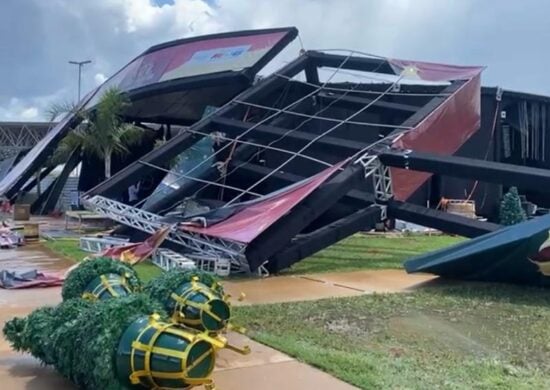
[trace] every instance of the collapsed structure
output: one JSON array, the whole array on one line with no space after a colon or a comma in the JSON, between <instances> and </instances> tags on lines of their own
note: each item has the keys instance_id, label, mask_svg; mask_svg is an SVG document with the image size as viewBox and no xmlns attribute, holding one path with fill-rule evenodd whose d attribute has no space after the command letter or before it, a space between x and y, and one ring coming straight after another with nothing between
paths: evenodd
<instances>
[{"instance_id":1,"label":"collapsed structure","mask_svg":"<svg viewBox=\"0 0 550 390\"><path fill-rule=\"evenodd\" d=\"M426 200L443 196L445 177L464 179L477 185L478 181L517 186L539 192L550 182L549 170L506 164L479 152L480 143L465 150L475 137L483 136L482 150L489 150L500 120L502 93L497 90L490 129L481 134L481 67L457 66L383 58L353 51L304 51L294 60L263 79L256 74L298 34L294 27L213 35L170 42L147 50L82 100L79 106L92 111L103 91L114 86L126 92L133 104L123 118L155 131L163 145L143 151L121 163L121 169L108 180L95 184L91 178L94 164L82 162L81 188L87 206L130 228L150 234L164 226L173 226L167 240L179 251L196 261L230 262L233 271L279 271L348 236L389 219L400 219L473 238L497 230L498 224L446 213L428 205ZM12 200L23 189L69 130L77 124L78 117L69 114L0 181L0 192ZM125 198L128 187L142 185L138 204L130 206ZM76 154L64 167L67 175L80 161ZM60 191L61 183L50 191Z\"/></svg>"}]
</instances>

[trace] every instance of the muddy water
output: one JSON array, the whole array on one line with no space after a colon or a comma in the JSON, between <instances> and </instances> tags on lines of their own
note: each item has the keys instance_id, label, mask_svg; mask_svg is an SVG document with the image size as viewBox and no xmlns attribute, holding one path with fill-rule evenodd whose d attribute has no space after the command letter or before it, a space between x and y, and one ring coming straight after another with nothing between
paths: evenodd
<instances>
[{"instance_id":1,"label":"muddy water","mask_svg":"<svg viewBox=\"0 0 550 390\"><path fill-rule=\"evenodd\" d=\"M22 354L12 351L8 343L1 336L0 341L0 388L13 390L26 389L53 389L74 389L73 385L61 377L51 368L41 366L37 360L26 354ZM42 272L49 273L58 272L67 268L74 263L60 258L38 244L11 250L0 250L0 269L22 272L35 269ZM36 308L46 305L54 305L61 301L60 291L59 287L17 290L6 290L0 289L0 327L3 327L5 322L16 316L23 317Z\"/></svg>"},{"instance_id":2,"label":"muddy water","mask_svg":"<svg viewBox=\"0 0 550 390\"><path fill-rule=\"evenodd\" d=\"M262 279L232 281L224 283L225 290L235 298L244 292L246 299L241 302L234 302L235 305L245 305L312 300L326 298L353 296L372 293L405 292L423 285L437 278L432 275L410 275L402 270L373 270L341 273L313 274L305 276L281 276Z\"/></svg>"},{"instance_id":3,"label":"muddy water","mask_svg":"<svg viewBox=\"0 0 550 390\"><path fill-rule=\"evenodd\" d=\"M3 269L11 271L21 271L36 270L47 273L50 272L57 272L67 268L74 264L71 260L61 259L50 251L39 244L35 244L15 249L4 249L0 250L0 269Z\"/></svg>"}]
</instances>

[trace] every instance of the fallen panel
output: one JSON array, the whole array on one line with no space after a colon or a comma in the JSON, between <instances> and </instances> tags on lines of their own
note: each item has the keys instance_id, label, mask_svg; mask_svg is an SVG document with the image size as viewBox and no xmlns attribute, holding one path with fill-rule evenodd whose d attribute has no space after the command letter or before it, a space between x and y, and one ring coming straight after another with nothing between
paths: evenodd
<instances>
[{"instance_id":1,"label":"fallen panel","mask_svg":"<svg viewBox=\"0 0 550 390\"><path fill-rule=\"evenodd\" d=\"M152 47L136 58L80 101L77 107L87 109L93 109L105 91L113 87L128 93L129 99L134 103L125 116L127 120L138 121L162 120L171 123L177 121L188 125L200 119L206 105L218 106L224 104L234 96L251 85L256 73L297 36L296 28L280 28L266 30L244 31L196 37L174 41ZM50 131L27 154L0 182L0 193L12 198L39 167L44 165L47 159L70 129L79 123L79 118L69 114ZM166 107L173 107L171 111Z\"/></svg>"},{"instance_id":2,"label":"fallen panel","mask_svg":"<svg viewBox=\"0 0 550 390\"><path fill-rule=\"evenodd\" d=\"M550 287L550 215L541 217L496 231L457 245L411 259L405 262L405 269L410 273L423 272L430 273L453 279L499 282L505 282Z\"/></svg>"},{"instance_id":3,"label":"fallen panel","mask_svg":"<svg viewBox=\"0 0 550 390\"><path fill-rule=\"evenodd\" d=\"M183 224L181 228L186 231L203 234L214 237L245 243L249 243L257 237L316 189L333 175L343 166L345 161L323 171L319 174L277 192L250 202L238 204L232 207L235 210L233 214L231 208L226 207L216 210L214 214L221 211L229 213L223 220L216 220L212 226L200 227ZM193 219L207 218L211 215L196 215Z\"/></svg>"}]
</instances>

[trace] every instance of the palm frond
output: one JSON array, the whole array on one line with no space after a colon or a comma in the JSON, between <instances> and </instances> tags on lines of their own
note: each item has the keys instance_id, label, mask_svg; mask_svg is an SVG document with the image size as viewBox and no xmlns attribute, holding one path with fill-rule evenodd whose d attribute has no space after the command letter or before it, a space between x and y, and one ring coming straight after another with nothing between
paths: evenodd
<instances>
[{"instance_id":1,"label":"palm frond","mask_svg":"<svg viewBox=\"0 0 550 390\"><path fill-rule=\"evenodd\" d=\"M78 147L82 147L81 135L72 130L59 144L57 148L50 159L48 164L57 166L58 165L66 163L73 150Z\"/></svg>"},{"instance_id":2,"label":"palm frond","mask_svg":"<svg viewBox=\"0 0 550 390\"><path fill-rule=\"evenodd\" d=\"M79 110L75 103L67 102L63 102L61 103L54 103L49 106L46 110L46 114L50 119L51 122L58 120L63 116L70 113L75 113Z\"/></svg>"}]
</instances>

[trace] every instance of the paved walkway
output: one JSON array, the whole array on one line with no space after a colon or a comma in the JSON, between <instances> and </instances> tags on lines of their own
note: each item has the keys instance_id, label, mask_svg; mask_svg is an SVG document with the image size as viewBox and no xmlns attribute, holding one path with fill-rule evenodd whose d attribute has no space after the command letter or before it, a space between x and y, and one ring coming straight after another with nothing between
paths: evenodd
<instances>
[{"instance_id":1,"label":"paved walkway","mask_svg":"<svg viewBox=\"0 0 550 390\"><path fill-rule=\"evenodd\" d=\"M224 283L225 290L234 297L238 297L243 292L247 298L242 302L234 302L235 305L245 305L312 300L328 298L354 296L372 293L384 293L407 292L435 279L434 275L420 274L409 275L404 270L366 270L350 272L315 274L300 276L280 276L261 279L230 281Z\"/></svg>"}]
</instances>

